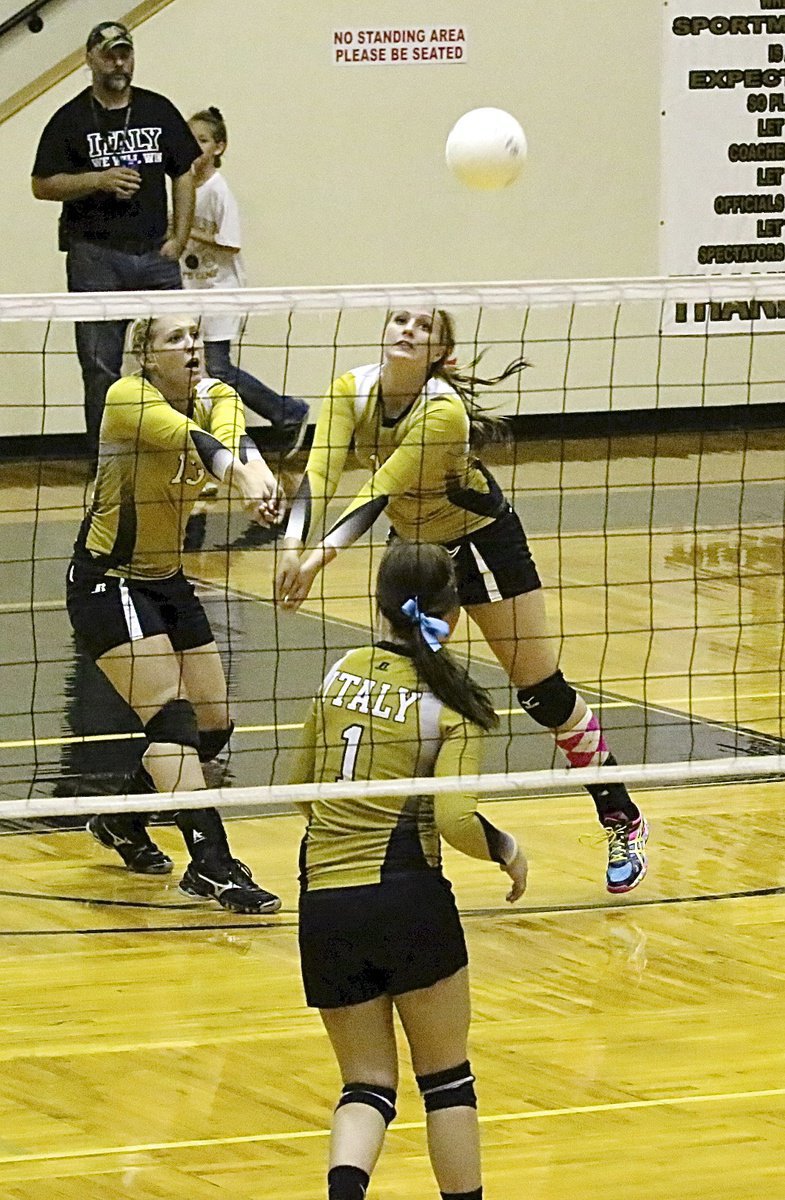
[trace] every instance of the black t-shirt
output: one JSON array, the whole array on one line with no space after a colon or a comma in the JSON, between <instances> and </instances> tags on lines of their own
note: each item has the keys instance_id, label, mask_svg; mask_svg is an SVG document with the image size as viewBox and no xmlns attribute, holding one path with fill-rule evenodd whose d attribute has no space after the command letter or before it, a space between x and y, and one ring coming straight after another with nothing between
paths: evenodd
<instances>
[{"instance_id":1,"label":"black t-shirt","mask_svg":"<svg viewBox=\"0 0 785 1200\"><path fill-rule=\"evenodd\" d=\"M48 122L39 141L32 176L45 178L58 174L76 174L118 166L134 167L142 177L140 188L132 199L122 199L109 192L99 191L63 203L60 225L61 249L66 249L72 237L111 244L133 241L159 246L165 238L167 223L167 203L166 176L177 177L185 173L202 151L181 114L167 98L147 89L132 87L130 105L117 109L105 109L93 96L89 87L59 109Z\"/></svg>"}]
</instances>

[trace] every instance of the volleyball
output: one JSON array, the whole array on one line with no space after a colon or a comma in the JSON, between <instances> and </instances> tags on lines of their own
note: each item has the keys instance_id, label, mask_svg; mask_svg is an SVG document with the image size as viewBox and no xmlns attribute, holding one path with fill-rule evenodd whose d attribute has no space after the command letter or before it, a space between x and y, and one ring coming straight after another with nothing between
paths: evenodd
<instances>
[{"instance_id":1,"label":"volleyball","mask_svg":"<svg viewBox=\"0 0 785 1200\"><path fill-rule=\"evenodd\" d=\"M484 107L469 111L459 118L448 135L445 150L446 164L458 180L467 187L477 190L497 190L512 184L521 173L527 155L527 140L521 125L511 114L498 108Z\"/></svg>"}]
</instances>

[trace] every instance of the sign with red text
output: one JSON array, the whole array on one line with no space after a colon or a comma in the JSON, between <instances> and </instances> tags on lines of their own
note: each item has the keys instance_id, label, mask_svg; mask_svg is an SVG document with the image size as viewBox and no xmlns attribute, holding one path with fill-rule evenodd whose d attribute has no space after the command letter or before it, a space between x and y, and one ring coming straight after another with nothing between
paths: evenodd
<instances>
[{"instance_id":1,"label":"sign with red text","mask_svg":"<svg viewBox=\"0 0 785 1200\"><path fill-rule=\"evenodd\" d=\"M393 26L333 29L332 50L334 64L342 66L366 65L459 64L466 61L466 30L464 26L401 25Z\"/></svg>"},{"instance_id":2,"label":"sign with red text","mask_svg":"<svg viewBox=\"0 0 785 1200\"><path fill-rule=\"evenodd\" d=\"M663 275L781 272L785 269L785 5L779 0L753 0L740 7L736 0L679 0L664 7L664 45L662 101L662 196L660 261ZM781 316L764 320L760 305L708 305L703 304L674 313L672 332L695 332L715 310L721 314L711 329L718 333L727 312L727 332L737 332L757 317L756 328L784 328Z\"/></svg>"}]
</instances>

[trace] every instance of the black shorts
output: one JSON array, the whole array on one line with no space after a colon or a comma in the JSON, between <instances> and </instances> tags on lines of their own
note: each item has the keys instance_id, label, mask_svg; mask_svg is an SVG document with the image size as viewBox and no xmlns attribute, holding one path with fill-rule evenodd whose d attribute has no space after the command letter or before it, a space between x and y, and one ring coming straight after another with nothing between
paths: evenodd
<instances>
[{"instance_id":1,"label":"black shorts","mask_svg":"<svg viewBox=\"0 0 785 1200\"><path fill-rule=\"evenodd\" d=\"M91 564L75 558L70 564L67 576L67 608L70 621L82 649L95 660L117 646L163 633L167 634L175 651L188 650L211 643L213 636L207 616L193 586L179 570L174 576L159 580L134 580L102 574Z\"/></svg>"},{"instance_id":2,"label":"black shorts","mask_svg":"<svg viewBox=\"0 0 785 1200\"><path fill-rule=\"evenodd\" d=\"M463 606L479 605L507 599L539 589L542 585L520 519L508 503L504 512L491 523L474 532L447 543L445 547L453 559L456 572L458 591Z\"/></svg>"},{"instance_id":3,"label":"black shorts","mask_svg":"<svg viewBox=\"0 0 785 1200\"><path fill-rule=\"evenodd\" d=\"M450 883L438 872L423 871L395 876L378 885L322 889L302 893L300 900L299 942L302 974L307 1004L321 1008L340 1008L366 1002L384 994L392 996L431 986L467 965L468 959L465 940Z\"/></svg>"}]
</instances>

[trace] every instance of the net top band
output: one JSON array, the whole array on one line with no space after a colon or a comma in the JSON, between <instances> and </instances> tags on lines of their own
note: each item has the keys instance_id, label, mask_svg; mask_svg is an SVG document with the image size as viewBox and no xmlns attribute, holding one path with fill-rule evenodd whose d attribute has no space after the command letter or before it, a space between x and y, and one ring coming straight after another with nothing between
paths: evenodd
<instances>
[{"instance_id":1,"label":"net top band","mask_svg":"<svg viewBox=\"0 0 785 1200\"><path fill-rule=\"evenodd\" d=\"M779 273L720 276L648 277L607 279L458 283L402 284L196 290L189 292L167 291L0 294L0 321L61 321L114 319L197 311L204 315L238 315L289 312L328 312L375 307L464 308L547 307L584 304L619 304L631 301L662 303L785 299L785 281Z\"/></svg>"}]
</instances>

